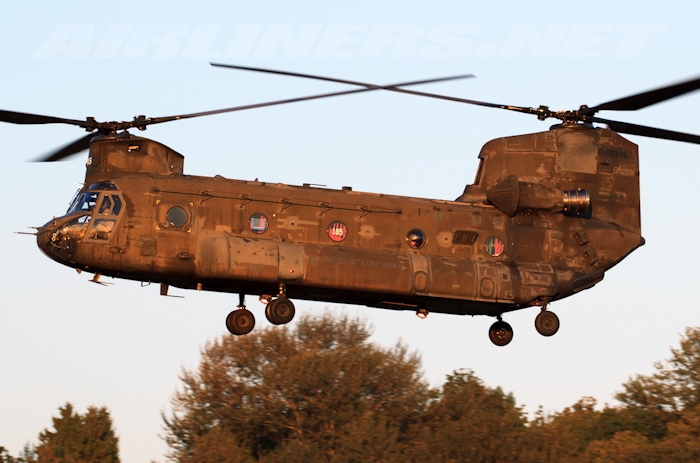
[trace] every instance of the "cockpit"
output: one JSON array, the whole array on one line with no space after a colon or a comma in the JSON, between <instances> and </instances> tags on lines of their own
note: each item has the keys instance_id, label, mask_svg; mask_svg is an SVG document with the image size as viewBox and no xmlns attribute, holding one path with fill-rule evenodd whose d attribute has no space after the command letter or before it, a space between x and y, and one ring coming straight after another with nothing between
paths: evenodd
<instances>
[{"instance_id":1,"label":"cockpit","mask_svg":"<svg viewBox=\"0 0 700 463\"><path fill-rule=\"evenodd\" d=\"M124 211L124 200L117 188L112 182L99 182L77 192L64 216L54 220L45 225L46 233L41 233L38 237L38 244L50 257L62 260L70 259L82 242L89 242L105 244L111 242L119 220Z\"/></svg>"}]
</instances>

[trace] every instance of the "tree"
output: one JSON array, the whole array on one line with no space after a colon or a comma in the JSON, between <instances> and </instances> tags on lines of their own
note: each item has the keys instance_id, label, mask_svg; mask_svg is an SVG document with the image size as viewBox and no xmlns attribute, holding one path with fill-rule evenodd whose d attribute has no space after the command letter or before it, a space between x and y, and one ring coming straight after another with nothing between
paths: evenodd
<instances>
[{"instance_id":1,"label":"tree","mask_svg":"<svg viewBox=\"0 0 700 463\"><path fill-rule=\"evenodd\" d=\"M671 349L672 357L665 362L659 362L655 364L656 372L650 376L638 375L623 385L624 390L616 395L617 399L627 406L647 410L662 410L677 413L687 408L693 408L700 405L700 327L686 328L685 334L681 339L680 349Z\"/></svg>"},{"instance_id":2,"label":"tree","mask_svg":"<svg viewBox=\"0 0 700 463\"><path fill-rule=\"evenodd\" d=\"M0 463L19 463L20 461L19 459L15 458L10 455L8 450L2 446L0 446Z\"/></svg>"},{"instance_id":3,"label":"tree","mask_svg":"<svg viewBox=\"0 0 700 463\"><path fill-rule=\"evenodd\" d=\"M431 393L422 377L419 358L400 343L388 350L368 342L371 331L364 321L326 315L319 317L303 316L292 330L287 327L270 327L243 337L225 336L204 346L200 365L196 371L184 371L181 377L184 385L172 398L173 415L165 418L166 440L171 449L169 458L178 462L312 461L402 461L415 443L410 431L427 406Z\"/></svg>"},{"instance_id":4,"label":"tree","mask_svg":"<svg viewBox=\"0 0 700 463\"><path fill-rule=\"evenodd\" d=\"M517 407L512 394L506 394L499 388L488 388L470 370L455 372L448 376L442 390L424 415L419 434L423 445L419 447L420 451L415 451L415 461L476 462L488 461L507 462L523 461L520 457L525 430L526 419L521 408Z\"/></svg>"},{"instance_id":5,"label":"tree","mask_svg":"<svg viewBox=\"0 0 700 463\"><path fill-rule=\"evenodd\" d=\"M52 418L55 431L43 430L39 436L39 443L34 452L36 460L31 455L27 457L28 462L37 461L41 463L119 463L118 440L112 426L112 422L109 412L106 408L89 407L85 414L77 414L70 403L66 403L66 405L59 408L60 416Z\"/></svg>"}]
</instances>

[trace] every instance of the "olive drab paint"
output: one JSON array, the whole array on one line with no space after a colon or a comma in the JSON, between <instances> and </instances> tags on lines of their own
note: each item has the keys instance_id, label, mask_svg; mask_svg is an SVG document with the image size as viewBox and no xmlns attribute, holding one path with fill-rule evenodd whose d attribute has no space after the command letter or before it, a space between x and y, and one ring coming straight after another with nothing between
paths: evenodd
<instances>
[{"instance_id":1,"label":"olive drab paint","mask_svg":"<svg viewBox=\"0 0 700 463\"><path fill-rule=\"evenodd\" d=\"M118 278L161 283L168 286L255 295L275 294L281 284L290 298L365 305L373 307L456 314L499 316L507 312L567 297L598 283L609 269L642 244L639 204L639 170L637 146L610 130L566 123L541 133L501 138L487 143L479 155L481 163L477 178L456 201L414 198L303 186L185 175L183 156L158 142L124 133L117 136L97 136L91 142L85 183L69 213L46 224L36 238L40 247L51 259L80 270ZM119 209L104 217L100 211L108 203L120 203ZM111 221L108 230L97 227L106 217Z\"/></svg>"},{"instance_id":2,"label":"olive drab paint","mask_svg":"<svg viewBox=\"0 0 700 463\"><path fill-rule=\"evenodd\" d=\"M100 122L91 117L79 120L0 110L0 121L17 124L69 124L93 132L45 156L44 161L57 161L89 148L85 187L79 191L66 214L37 229L38 247L59 263L94 274L92 281L99 283L101 275L161 284L160 293L167 296L169 287L239 293L239 307L225 318L228 330L237 336L249 333L255 327L255 317L245 306L245 295L260 295L268 322L287 324L296 314L290 298L365 305L372 307L414 311L422 319L431 311L451 314L495 316L488 338L501 347L512 341L513 329L502 318L504 313L532 306L542 307L534 322L538 333L548 337L558 332L559 320L546 305L598 284L606 272L642 244L638 146L619 135L627 134L700 144L700 136L600 118L599 111L635 111L700 89L700 77L577 110L553 111L546 106L530 107L497 104L409 90L405 86L475 77L469 74L385 86L300 73L211 63L217 67L315 79L357 86L363 88L196 113L162 117L135 116L133 120ZM144 130L153 124L307 100L378 90L397 92L517 112L562 121L548 131L494 139L482 147L476 179L456 200L439 200L320 188L184 174L184 157L161 143L129 134L128 129Z\"/></svg>"}]
</instances>

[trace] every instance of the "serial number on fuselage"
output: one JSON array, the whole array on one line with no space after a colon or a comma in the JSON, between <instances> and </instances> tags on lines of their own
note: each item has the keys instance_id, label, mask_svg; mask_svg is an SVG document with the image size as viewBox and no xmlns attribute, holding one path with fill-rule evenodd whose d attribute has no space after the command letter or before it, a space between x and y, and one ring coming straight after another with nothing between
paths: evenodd
<instances>
[{"instance_id":1,"label":"serial number on fuselage","mask_svg":"<svg viewBox=\"0 0 700 463\"><path fill-rule=\"evenodd\" d=\"M614 149L609 149L605 148L607 149L601 149L601 153L605 156L611 158L627 158L628 156L628 151L624 150Z\"/></svg>"},{"instance_id":2,"label":"serial number on fuselage","mask_svg":"<svg viewBox=\"0 0 700 463\"><path fill-rule=\"evenodd\" d=\"M396 262L392 262L376 260L351 258L332 256L322 256L319 260L323 263L343 265L360 266L383 268L399 268L399 264Z\"/></svg>"}]
</instances>

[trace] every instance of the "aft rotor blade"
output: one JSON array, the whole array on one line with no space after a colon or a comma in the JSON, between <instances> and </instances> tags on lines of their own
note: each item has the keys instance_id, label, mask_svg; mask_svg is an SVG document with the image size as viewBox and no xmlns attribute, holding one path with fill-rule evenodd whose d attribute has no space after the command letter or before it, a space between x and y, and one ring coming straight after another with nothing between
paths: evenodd
<instances>
[{"instance_id":1,"label":"aft rotor blade","mask_svg":"<svg viewBox=\"0 0 700 463\"><path fill-rule=\"evenodd\" d=\"M591 115L598 111L604 110L627 111L641 109L670 99L700 89L700 78L696 78L691 80L677 84L668 86L619 99L607 102L591 108L583 108L580 112L585 115Z\"/></svg>"},{"instance_id":2,"label":"aft rotor blade","mask_svg":"<svg viewBox=\"0 0 700 463\"><path fill-rule=\"evenodd\" d=\"M383 86L363 82L299 73L261 68L232 65L213 63L209 63L213 66L273 74L307 78L318 80L340 83L362 86L371 89L381 89L420 96L464 103L488 107L492 107L533 114L539 113L535 109L508 105L497 104L466 99L430 93L414 91L398 87L466 78L476 77L470 74L405 83Z\"/></svg>"},{"instance_id":3,"label":"aft rotor blade","mask_svg":"<svg viewBox=\"0 0 700 463\"><path fill-rule=\"evenodd\" d=\"M48 155L36 160L36 162L51 162L58 161L89 148L91 139L97 135L93 133L91 133L71 143Z\"/></svg>"},{"instance_id":4,"label":"aft rotor blade","mask_svg":"<svg viewBox=\"0 0 700 463\"><path fill-rule=\"evenodd\" d=\"M210 63L211 66L218 67L252 71L257 72L306 78L325 81L361 86L374 89L380 89L378 88L388 89L391 87L423 84L441 82L445 81L469 78L474 78L474 74L466 74L447 77L416 81L386 86L382 86L356 81L299 73L261 68L232 65L216 63Z\"/></svg>"},{"instance_id":5,"label":"aft rotor blade","mask_svg":"<svg viewBox=\"0 0 700 463\"><path fill-rule=\"evenodd\" d=\"M426 97L458 102L487 107L497 108L526 113L531 114L538 114L538 110L534 108L523 107L517 106L498 104L474 100L466 99L444 95L422 92L407 89L391 87L387 89L392 91Z\"/></svg>"},{"instance_id":6,"label":"aft rotor blade","mask_svg":"<svg viewBox=\"0 0 700 463\"><path fill-rule=\"evenodd\" d=\"M87 127L88 122L85 121L61 118L50 116L39 115L27 113L10 111L4 110L0 110L0 121L9 123L25 125L46 124L51 124L58 123L76 125L83 127Z\"/></svg>"},{"instance_id":7,"label":"aft rotor blade","mask_svg":"<svg viewBox=\"0 0 700 463\"><path fill-rule=\"evenodd\" d=\"M645 126L593 117L588 120L599 123L607 124L610 129L616 132L621 133L643 136L653 138L679 141L696 144L700 144L700 135L690 134L663 129Z\"/></svg>"}]
</instances>

